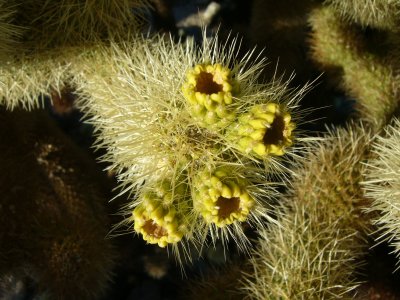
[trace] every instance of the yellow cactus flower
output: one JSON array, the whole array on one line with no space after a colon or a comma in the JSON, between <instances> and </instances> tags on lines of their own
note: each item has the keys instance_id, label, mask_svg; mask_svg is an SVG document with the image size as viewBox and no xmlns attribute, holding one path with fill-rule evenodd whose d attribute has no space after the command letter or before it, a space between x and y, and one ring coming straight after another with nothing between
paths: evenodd
<instances>
[{"instance_id":1,"label":"yellow cactus flower","mask_svg":"<svg viewBox=\"0 0 400 300\"><path fill-rule=\"evenodd\" d=\"M291 115L283 110L277 103L269 103L267 104L254 106L249 112L244 114L239 117L237 122L231 126L228 135L228 139L232 140L237 148L244 153L254 155L260 158L264 158L269 155L275 155L280 156L285 154L285 148L291 146L293 142L293 132L295 125L291 120Z\"/></svg>"},{"instance_id":2,"label":"yellow cactus flower","mask_svg":"<svg viewBox=\"0 0 400 300\"><path fill-rule=\"evenodd\" d=\"M212 125L218 123L222 125L234 119L235 115L233 110L227 107L233 102L232 94L236 89L236 85L232 77L231 70L217 63L218 64L197 64L194 68L189 70L186 75L186 80L182 87L182 91L185 98L189 103L189 109L191 113L199 122L203 126Z\"/></svg>"},{"instance_id":3,"label":"yellow cactus flower","mask_svg":"<svg viewBox=\"0 0 400 300\"><path fill-rule=\"evenodd\" d=\"M151 207L140 205L134 209L132 216L135 223L134 226L135 231L141 234L145 240L151 244L157 244L161 247L164 247L171 243L179 242L182 238L184 233L178 230L179 224L175 218L176 210L172 207L168 209L164 209L161 205L156 206L154 210L148 209Z\"/></svg>"},{"instance_id":4,"label":"yellow cactus flower","mask_svg":"<svg viewBox=\"0 0 400 300\"><path fill-rule=\"evenodd\" d=\"M246 189L247 185L245 180L232 175L230 168L218 168L212 174L206 170L200 173L196 179L194 184L193 199L194 208L201 214L207 223L214 223L218 227L223 227L231 224L237 221L245 221L255 203L254 199L250 196Z\"/></svg>"},{"instance_id":5,"label":"yellow cactus flower","mask_svg":"<svg viewBox=\"0 0 400 300\"><path fill-rule=\"evenodd\" d=\"M177 243L182 239L186 231L187 226L183 221L183 217L186 212L185 210L186 204L181 202L185 190L185 186L181 184L173 190L169 181L156 182L151 189L149 187L141 196L141 203L133 210L131 219L134 223L134 228L137 233L141 234L146 241L151 244L157 244L161 247L165 247L169 244Z\"/></svg>"}]
</instances>

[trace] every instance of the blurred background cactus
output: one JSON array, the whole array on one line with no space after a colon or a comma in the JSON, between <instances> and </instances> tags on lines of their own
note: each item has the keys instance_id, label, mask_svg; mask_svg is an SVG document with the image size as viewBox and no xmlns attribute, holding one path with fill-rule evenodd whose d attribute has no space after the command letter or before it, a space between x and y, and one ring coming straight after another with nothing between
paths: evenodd
<instances>
[{"instance_id":1,"label":"blurred background cactus","mask_svg":"<svg viewBox=\"0 0 400 300\"><path fill-rule=\"evenodd\" d=\"M29 112L21 111L8 112L2 109L1 114L1 152L1 169L3 170L0 182L2 197L0 209L3 216L1 223L2 230L0 236L0 272L3 277L8 274L20 279L28 278L35 283L34 288L39 295L47 295L52 298L63 299L79 298L88 299L103 295L110 280L115 257L111 240L105 239L110 222L106 213L107 191L104 187L105 180L89 157L67 139L60 130L55 127L52 120L45 113L36 111Z\"/></svg>"},{"instance_id":2,"label":"blurred background cactus","mask_svg":"<svg viewBox=\"0 0 400 300\"><path fill-rule=\"evenodd\" d=\"M400 3L396 0L305 0L298 1L178 0L66 0L60 1L0 0L0 148L1 154L0 199L0 298L8 299L400 299L398 265L400 234L398 195L400 64Z\"/></svg>"},{"instance_id":3,"label":"blurred background cactus","mask_svg":"<svg viewBox=\"0 0 400 300\"><path fill-rule=\"evenodd\" d=\"M16 43L20 36L22 32L22 28L20 28L12 23L12 21L15 16L16 11L14 6L8 1L4 0L0 2L0 41L1 45L0 52L0 60L3 61L13 50L16 45Z\"/></svg>"}]
</instances>

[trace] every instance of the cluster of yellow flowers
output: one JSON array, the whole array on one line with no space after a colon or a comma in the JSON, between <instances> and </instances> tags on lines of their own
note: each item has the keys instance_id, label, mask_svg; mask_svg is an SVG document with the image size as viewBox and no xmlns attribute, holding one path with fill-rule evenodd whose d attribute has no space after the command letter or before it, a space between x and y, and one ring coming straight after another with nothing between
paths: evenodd
<instances>
[{"instance_id":1,"label":"cluster of yellow flowers","mask_svg":"<svg viewBox=\"0 0 400 300\"><path fill-rule=\"evenodd\" d=\"M149 243L165 247L171 244L174 251L186 247L189 243L195 246L202 245L209 237L214 244L219 238L225 242L231 236L237 241L239 248L245 249L248 244L242 223L246 221L253 226L263 225L263 221L273 221L269 214L272 201L277 195L275 182L271 182L269 171L274 170L274 175L286 171L282 158L296 154L292 146L295 140L299 140L295 125L297 104L308 87L298 90L288 90L287 83L277 78L267 83L259 83L258 79L265 65L265 59L254 56L255 51L249 52L239 59L235 49L236 39L228 41L233 46L220 45L216 37L207 39L205 33L200 50L192 39L180 43L158 36L151 38L137 37L134 43L114 44L110 47L99 47L80 57L78 74L83 74L87 83L81 81L77 85L81 86L78 104L99 132L98 147L107 147L107 152L103 159L111 163L109 168L115 172L123 186L123 190L135 195L131 203L125 207L123 212L127 217L122 224L127 223Z\"/></svg>"},{"instance_id":2,"label":"cluster of yellow flowers","mask_svg":"<svg viewBox=\"0 0 400 300\"><path fill-rule=\"evenodd\" d=\"M229 167L229 163L236 164L238 160L227 150L220 150L218 154L226 161L213 167L207 166L202 169L196 168L196 173L186 181L192 184L190 188L181 184L179 188L173 186L171 182L166 185L166 181L153 183L152 190L141 194L140 199L140 204L134 208L132 216L135 230L142 235L147 242L163 247L180 241L186 234L190 233L191 224L196 223L196 215L200 215L206 225L214 225L218 228L223 228L234 223L246 221L253 208L257 205L256 194L251 192L251 186L255 184L243 174L238 174L238 169L245 169L244 165L238 168ZM201 63L188 70L182 88L183 97L187 102L181 107L188 110L189 114L195 121L201 130L209 132L209 136L221 136L227 144L218 147L230 146L243 157L242 163L247 158L262 161L272 155L279 156L284 155L293 142L293 132L295 125L291 120L291 116L286 107L275 102L261 101L261 104L246 104L247 111L243 113L243 102L237 100L240 93L240 84L232 74L232 70L220 63L211 64ZM195 214L190 215L190 207L193 207Z\"/></svg>"}]
</instances>

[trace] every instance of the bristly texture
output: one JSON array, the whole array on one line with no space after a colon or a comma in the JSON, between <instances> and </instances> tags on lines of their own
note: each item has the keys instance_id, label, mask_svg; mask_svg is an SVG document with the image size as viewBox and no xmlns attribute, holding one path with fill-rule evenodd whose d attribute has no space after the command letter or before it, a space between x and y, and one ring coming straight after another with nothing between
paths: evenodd
<instances>
[{"instance_id":1,"label":"bristly texture","mask_svg":"<svg viewBox=\"0 0 400 300\"><path fill-rule=\"evenodd\" d=\"M67 83L69 82L71 75L68 71L68 57L80 50L71 48L67 51L61 50L43 52L30 55L22 55L9 59L0 66L0 105L9 109L13 109L19 107L30 110L34 108L43 107L44 96L51 97L52 93L60 94Z\"/></svg>"},{"instance_id":2,"label":"bristly texture","mask_svg":"<svg viewBox=\"0 0 400 300\"><path fill-rule=\"evenodd\" d=\"M378 129L387 123L396 109L400 98L400 79L393 62L387 49L393 48L392 41L386 40L384 35L371 35L367 39L362 30L343 21L333 8L327 6L312 11L309 19L312 30L310 42L314 59L318 62L324 71L339 77L334 79L339 81L347 94L356 100L356 108L360 117Z\"/></svg>"},{"instance_id":3,"label":"bristly texture","mask_svg":"<svg viewBox=\"0 0 400 300\"><path fill-rule=\"evenodd\" d=\"M273 224L269 229L262 231L258 247L250 261L253 267L253 271L244 275L242 286L250 299L273 299L292 300L315 299L353 299L355 289L359 284L355 279L355 272L358 265L357 261L362 256L363 252L357 239L357 232L350 228L346 229L340 225L341 219L327 221L319 217L318 210L325 209L316 203L312 205L304 205L306 203L294 202L293 208L278 211L278 225Z\"/></svg>"},{"instance_id":4,"label":"bristly texture","mask_svg":"<svg viewBox=\"0 0 400 300\"><path fill-rule=\"evenodd\" d=\"M187 79L183 85L182 90L185 97L190 104L189 107L191 115L196 119L198 123L205 127L212 126L220 127L225 126L234 120L235 116L234 109L227 109L233 102L233 95L238 94L238 88L236 83L232 76L231 70L218 64L198 64L192 70L187 71Z\"/></svg>"},{"instance_id":5,"label":"bristly texture","mask_svg":"<svg viewBox=\"0 0 400 300\"><path fill-rule=\"evenodd\" d=\"M388 241L393 248L398 258L400 257L400 121L396 119L393 124L385 128L385 134L382 136L378 136L372 150L375 156L367 162L367 167L365 171L365 181L363 184L366 191L366 196L370 197L373 201L371 208L367 210L376 214L373 223L377 225L378 229L378 241Z\"/></svg>"},{"instance_id":6,"label":"bristly texture","mask_svg":"<svg viewBox=\"0 0 400 300\"><path fill-rule=\"evenodd\" d=\"M359 185L364 167L362 163L368 156L368 146L372 135L361 127L352 126L347 129L338 129L327 134L323 140L311 145L303 160L294 171L295 175L286 200L282 198L283 206L277 212L277 224L273 224L263 232L254 257L251 261L254 271L246 275L247 280L243 284L243 288L249 291L251 299L351 299L358 284L354 279L362 256L368 247L364 239L367 233L371 231L368 215L363 215L363 210L369 203L363 195L363 191Z\"/></svg>"},{"instance_id":7,"label":"bristly texture","mask_svg":"<svg viewBox=\"0 0 400 300\"><path fill-rule=\"evenodd\" d=\"M29 49L47 49L50 47L57 47L77 45L84 43L113 38L126 36L130 33L138 30L142 22L143 9L150 6L149 1L145 0L61 0L57 1L45 0L25 0L19 7L18 23L28 29L25 36L26 44Z\"/></svg>"},{"instance_id":8,"label":"bristly texture","mask_svg":"<svg viewBox=\"0 0 400 300\"><path fill-rule=\"evenodd\" d=\"M95 299L104 295L110 280L115 257L111 240L106 238L110 222L105 209L108 195L104 179L94 162L66 137L46 114L38 111L28 112L17 110L10 112L0 109L0 128L0 166L2 171L0 175L0 189L1 193L0 210L2 217L0 221L0 274L21 274L32 278L37 284L37 292L50 294L49 299Z\"/></svg>"},{"instance_id":9,"label":"bristly texture","mask_svg":"<svg viewBox=\"0 0 400 300\"><path fill-rule=\"evenodd\" d=\"M82 75L76 84L80 87L80 99L78 103L87 114L99 133L98 147L107 147L107 153L102 159L111 163L110 169L115 171L123 187L123 192L135 193L136 197L126 209L126 214L131 215L142 224L137 228L149 242L164 246L166 240L174 246L183 232L182 241L204 240L209 230L213 240L233 236L243 249L247 243L241 224L245 219L257 224L267 215L269 199L275 194L274 185L269 182L265 169L273 169L280 174L286 170L281 160L296 154L295 148L289 146L300 139L293 125L299 120L296 111L299 99L308 87L295 91L287 89L287 82L275 81L265 84L256 83L265 62L251 51L240 60L236 54L238 39L230 39L221 45L216 38L206 38L205 34L199 50L192 40L176 44L169 38L157 36L151 39L137 37L135 44L114 45L110 48L96 48L83 54L73 65ZM228 134L229 128L240 122L241 116L253 112L253 108L274 107L274 112L261 110L251 123L252 116L246 119L253 130L249 133L246 126L239 132L246 135L261 129L264 141L276 145L276 151L266 151L260 156L240 146L240 140L232 138L232 133ZM151 201L144 200L144 189L158 191L151 196ZM167 179L169 188L158 189ZM187 185L183 193L176 189ZM177 219L172 218L169 212L173 211ZM185 229L178 234L176 228ZM183 221L187 226L178 225ZM274 119L284 120L275 123ZM290 142L285 140L290 136Z\"/></svg>"},{"instance_id":10,"label":"bristly texture","mask_svg":"<svg viewBox=\"0 0 400 300\"><path fill-rule=\"evenodd\" d=\"M12 109L18 106L26 109L30 109L41 106L45 96L60 95L65 85L72 86L71 80L74 75L67 72L69 64L75 54L85 51L85 45L96 43L110 39L114 40L128 39L131 34L139 30L144 8L149 7L149 2L145 0L65 0L59 1L45 0L28 0L14 3L11 10L1 0L0 5L0 60L4 49L13 51L0 66L0 104ZM23 34L18 45L18 52L11 48L10 39L16 35L15 30L16 26L6 23L13 16L13 24L24 27Z\"/></svg>"},{"instance_id":11,"label":"bristly texture","mask_svg":"<svg viewBox=\"0 0 400 300\"><path fill-rule=\"evenodd\" d=\"M365 167L364 163L370 156L370 146L373 136L370 130L365 128L361 125L351 124L347 128L343 128L332 130L325 136L323 141L310 145L309 150L306 154L304 163L301 160L299 165L294 171L294 177L292 181L291 195L299 201L305 203L318 201L321 206L326 208L320 210L319 215L325 215L323 219L330 219L334 220L340 218L343 226L358 229L365 235L371 232L370 217L362 211L370 205L370 201L365 196L360 184L363 180L363 174Z\"/></svg>"},{"instance_id":12,"label":"bristly texture","mask_svg":"<svg viewBox=\"0 0 400 300\"><path fill-rule=\"evenodd\" d=\"M8 5L10 1L6 0L0 0L0 63L4 60L11 54L15 51L15 47L17 44L18 39L22 32L22 29L12 24L12 21L16 11L15 7Z\"/></svg>"},{"instance_id":13,"label":"bristly texture","mask_svg":"<svg viewBox=\"0 0 400 300\"><path fill-rule=\"evenodd\" d=\"M396 0L325 0L325 4L332 6L345 20L357 23L363 26L368 26L381 29L398 31L400 23L400 2Z\"/></svg>"},{"instance_id":14,"label":"bristly texture","mask_svg":"<svg viewBox=\"0 0 400 300\"><path fill-rule=\"evenodd\" d=\"M240 178L243 174L232 168L226 166L211 170L205 169L196 174L193 180L193 187L192 198L194 209L198 211L207 223L213 223L218 227L224 227L237 221L245 221L248 215L255 204L254 200L249 194L248 188L250 184L246 178Z\"/></svg>"}]
</instances>

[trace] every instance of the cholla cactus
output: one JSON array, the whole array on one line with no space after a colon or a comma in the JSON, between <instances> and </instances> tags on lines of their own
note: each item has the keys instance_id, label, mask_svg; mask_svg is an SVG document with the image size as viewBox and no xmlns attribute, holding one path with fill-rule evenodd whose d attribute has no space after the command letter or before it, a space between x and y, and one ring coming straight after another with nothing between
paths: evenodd
<instances>
[{"instance_id":1,"label":"cholla cactus","mask_svg":"<svg viewBox=\"0 0 400 300\"><path fill-rule=\"evenodd\" d=\"M9 4L10 1L5 0L1 0L0 3L0 63L4 60L11 54L22 31L22 29L12 24L12 19L15 14L15 7Z\"/></svg>"},{"instance_id":2,"label":"cholla cactus","mask_svg":"<svg viewBox=\"0 0 400 300\"><path fill-rule=\"evenodd\" d=\"M368 146L372 136L361 127L350 128L330 132L322 141L311 146L303 161L299 162L286 200L282 199L283 206L277 210L277 224L273 224L262 232L258 247L251 261L254 271L246 275L242 287L255 299L310 299L351 298L358 284L354 278L363 254L368 247L363 238L370 230L369 216L362 214L369 202L363 195L363 191L359 185L362 179L363 162L368 156Z\"/></svg>"},{"instance_id":3,"label":"cholla cactus","mask_svg":"<svg viewBox=\"0 0 400 300\"><path fill-rule=\"evenodd\" d=\"M398 106L400 94L399 84L400 80L396 67L397 63L390 54L398 43L397 39L390 41L384 35L379 37L372 46L371 40L366 39L362 31L357 27L345 22L331 6L314 9L311 13L309 19L313 31L310 39L313 57L326 72L334 71L335 77L340 73L340 78L333 78L335 82L339 81L347 94L355 99L359 117L378 129L388 122Z\"/></svg>"},{"instance_id":4,"label":"cholla cactus","mask_svg":"<svg viewBox=\"0 0 400 300\"><path fill-rule=\"evenodd\" d=\"M187 186L185 182L180 182L173 183L167 179L154 183L147 188L143 188L139 197L139 203L133 211L132 218L136 232L140 233L146 241L152 244L157 244L161 247L164 247L171 243L179 242L189 230L190 220L185 220L188 218L190 206L187 202ZM177 186L172 186L172 184L177 184Z\"/></svg>"},{"instance_id":5,"label":"cholla cactus","mask_svg":"<svg viewBox=\"0 0 400 300\"><path fill-rule=\"evenodd\" d=\"M268 229L262 231L258 247L254 252L250 262L253 267L252 272L248 272L243 279L242 286L250 299L282 299L286 300L309 299L353 299L355 289L359 283L354 279L357 266L356 260L362 258L363 252L357 237L357 232L353 229L340 227L340 218L333 222L321 219L317 211L325 208L316 203L309 205L294 202L292 209L278 210L278 218L279 226L274 224Z\"/></svg>"},{"instance_id":6,"label":"cholla cactus","mask_svg":"<svg viewBox=\"0 0 400 300\"><path fill-rule=\"evenodd\" d=\"M385 135L379 136L374 144L373 149L374 157L368 161L366 170L364 171L365 175L365 182L363 183L366 190L366 195L374 200L368 211L377 214L372 223L377 224L378 232L377 241L388 241L393 248L398 258L400 254L400 208L399 204L400 198L400 187L399 172L400 162L399 158L400 144L400 122L397 118L393 124L385 128Z\"/></svg>"},{"instance_id":7,"label":"cholla cactus","mask_svg":"<svg viewBox=\"0 0 400 300\"><path fill-rule=\"evenodd\" d=\"M17 35L17 25L24 27L18 44L18 50L9 55L0 66L0 104L10 109L21 107L28 109L43 106L43 99L54 95L60 95L65 86L74 88L73 79L75 75L69 72L69 66L76 56L95 44L99 44L109 39L115 40L126 39L134 32L139 30L144 7L150 6L146 0L119 0L108 1L88 0L38 1L28 0L21 3L17 2L12 5L13 10L9 10L4 1L0 2L0 43L3 50L0 50L0 59L5 50L15 50L10 48L11 39ZM11 16L15 16L12 25L9 24Z\"/></svg>"},{"instance_id":8,"label":"cholla cactus","mask_svg":"<svg viewBox=\"0 0 400 300\"><path fill-rule=\"evenodd\" d=\"M325 3L330 5L346 20L361 24L363 26L369 26L381 29L397 30L400 23L400 3L396 0L325 0Z\"/></svg>"},{"instance_id":9,"label":"cholla cactus","mask_svg":"<svg viewBox=\"0 0 400 300\"><path fill-rule=\"evenodd\" d=\"M233 103L232 94L237 94L235 87L236 83L232 78L231 70L218 64L213 65L209 64L198 64L193 69L188 71L186 81L182 87L183 94L190 104L189 109L190 113L196 118L201 125L206 127L216 124L223 126L230 123L235 117L234 108L231 107L230 112L227 108L227 106Z\"/></svg>"},{"instance_id":10,"label":"cholla cactus","mask_svg":"<svg viewBox=\"0 0 400 300\"><path fill-rule=\"evenodd\" d=\"M62 52L52 51L44 52L31 55L22 55L4 62L0 67L0 105L4 106L9 109L13 109L17 107L21 107L29 110L34 108L43 107L44 97L49 97L54 93L60 93L72 76L68 70L68 56L75 54L77 49L69 49L69 51Z\"/></svg>"},{"instance_id":11,"label":"cholla cactus","mask_svg":"<svg viewBox=\"0 0 400 300\"><path fill-rule=\"evenodd\" d=\"M200 213L207 223L213 223L218 227L224 227L233 223L237 220L240 221L245 221L255 203L254 199L250 196L248 191L249 183L245 178L240 178L241 173L232 168L224 167L215 169L211 173L208 169L200 171L195 177L193 181L193 192L192 194L194 209Z\"/></svg>"},{"instance_id":12,"label":"cholla cactus","mask_svg":"<svg viewBox=\"0 0 400 300\"><path fill-rule=\"evenodd\" d=\"M295 177L292 182L292 188L290 193L300 201L305 203L317 201L321 206L319 214L324 215L324 219L335 220L340 217L343 227L354 228L363 233L364 236L371 232L370 215L364 213L364 209L370 205L369 199L365 197L363 190L360 185L363 180L363 174L365 167L364 163L370 156L370 146L373 136L370 130L358 125L353 124L344 129L331 130L322 141L310 146L304 162L300 160L300 164L294 171ZM326 210L321 208L326 206Z\"/></svg>"},{"instance_id":13,"label":"cholla cactus","mask_svg":"<svg viewBox=\"0 0 400 300\"><path fill-rule=\"evenodd\" d=\"M144 8L149 6L148 0L70 0L52 1L42 0L38 1L32 0L24 0L19 7L19 15L18 20L22 26L27 27L26 36L26 47L36 49L46 49L56 47L61 47L79 45L83 43L94 42L105 39L126 36L130 33L137 30L140 26Z\"/></svg>"},{"instance_id":14,"label":"cholla cactus","mask_svg":"<svg viewBox=\"0 0 400 300\"><path fill-rule=\"evenodd\" d=\"M275 194L274 184L270 183L265 172L273 163L280 165L280 155L292 153L291 143L298 139L295 129L297 103L307 87L297 91L287 90L287 84L278 80L261 85L257 81L265 60L255 57L252 51L239 60L235 52L237 39L230 40L231 46L219 44L217 38L210 39L204 38L201 50L197 50L192 40L178 44L161 36L150 39L138 37L135 44L113 45L109 48L96 48L78 58L72 67L80 70L81 78L76 84L81 87L79 105L87 114L99 133L98 147L107 147L107 153L103 159L112 163L110 169L115 170L126 191L135 191L138 195L126 212L136 223L135 228L150 242L164 246L168 242L176 247L178 241L204 241L207 231L211 231L212 241L233 235L244 250L247 241L240 223L249 219L255 225L268 216L268 202ZM246 114L251 114L257 111L256 118L263 118L268 114L266 122L256 120L258 130L262 125L264 140L276 140L276 148L270 147L261 157L241 150L234 132L235 124L239 124ZM149 201L146 190L157 191L167 177L170 187L161 193L152 194ZM177 191L177 186L188 186L183 193ZM185 228L177 233L175 228ZM175 200L171 200L172 195L179 197Z\"/></svg>"},{"instance_id":15,"label":"cholla cactus","mask_svg":"<svg viewBox=\"0 0 400 300\"><path fill-rule=\"evenodd\" d=\"M0 113L1 126L0 165L2 171L0 175L0 190L2 194L0 212L4 217L0 221L0 273L21 274L30 277L37 283L36 292L40 294L45 293L52 299L96 299L104 295L110 281L116 255L113 249L113 241L105 238L109 229L109 220L106 210L107 196L108 192L103 183L106 182L94 162L65 136L55 125L46 113L37 111L31 112L16 110L10 113L1 108Z\"/></svg>"},{"instance_id":16,"label":"cholla cactus","mask_svg":"<svg viewBox=\"0 0 400 300\"><path fill-rule=\"evenodd\" d=\"M237 122L233 124L229 130L229 139L235 142L236 147L243 153L253 155L263 159L271 155L284 155L287 147L291 146L293 142L293 137L292 133L296 125L291 120L291 115L276 103L270 103L265 105L259 105L252 107L250 111L240 116Z\"/></svg>"}]
</instances>

